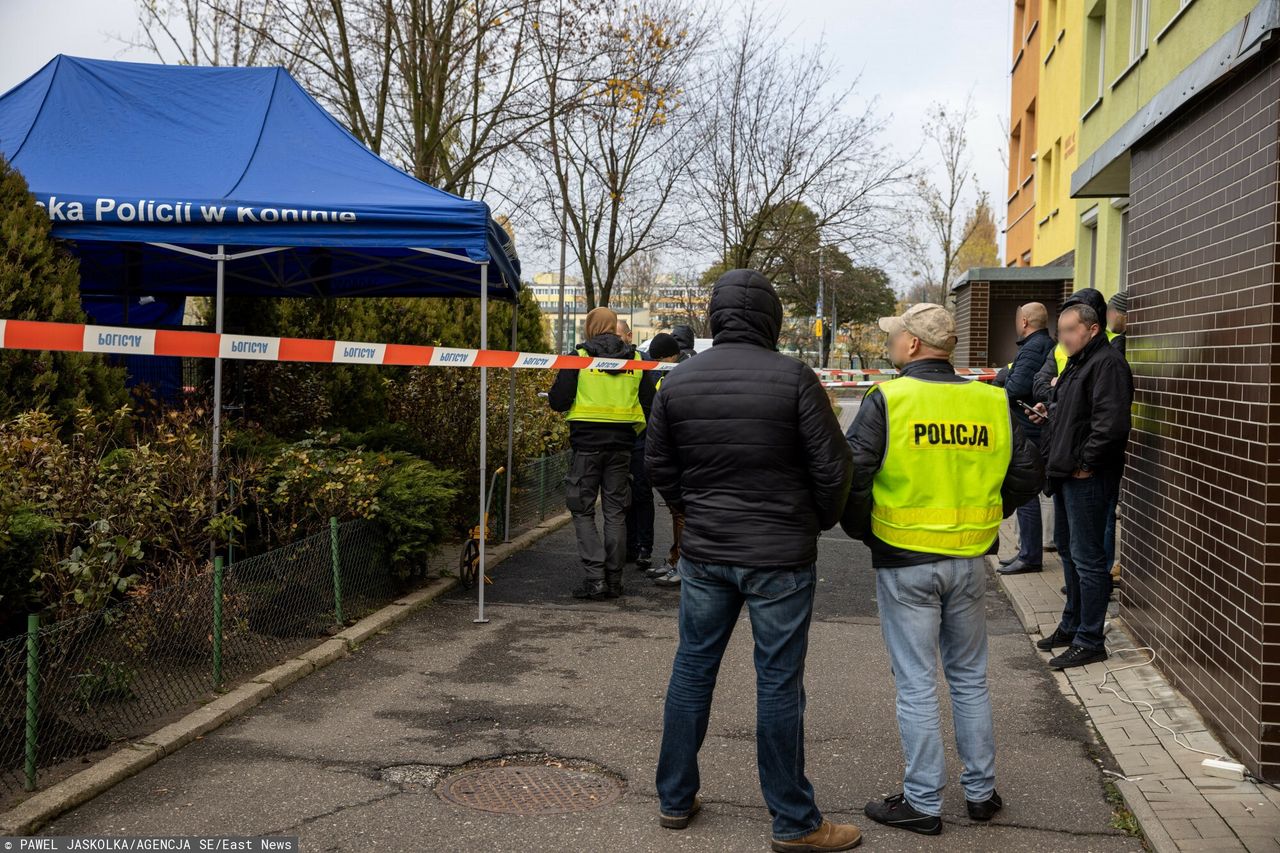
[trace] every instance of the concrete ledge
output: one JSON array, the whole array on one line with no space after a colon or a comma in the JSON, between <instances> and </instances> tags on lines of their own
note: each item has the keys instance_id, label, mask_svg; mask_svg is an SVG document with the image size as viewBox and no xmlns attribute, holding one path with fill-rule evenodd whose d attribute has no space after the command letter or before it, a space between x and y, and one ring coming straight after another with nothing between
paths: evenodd
<instances>
[{"instance_id":1,"label":"concrete ledge","mask_svg":"<svg viewBox=\"0 0 1280 853\"><path fill-rule=\"evenodd\" d=\"M1135 782L1118 779L1111 779L1126 805L1142 829L1144 840L1149 848L1157 853L1179 853L1180 848L1165 829L1158 816Z\"/></svg>"},{"instance_id":2,"label":"concrete ledge","mask_svg":"<svg viewBox=\"0 0 1280 853\"><path fill-rule=\"evenodd\" d=\"M310 663L317 669L324 667L349 653L349 647L346 640L335 637L298 656L298 659Z\"/></svg>"},{"instance_id":3,"label":"concrete ledge","mask_svg":"<svg viewBox=\"0 0 1280 853\"><path fill-rule=\"evenodd\" d=\"M456 585L456 578L445 578L389 604L332 638L304 653L264 672L183 717L134 743L128 744L84 770L35 794L0 816L0 835L16 836L33 834L42 826L67 811L80 805L254 707L264 700L310 674L347 655L356 644L404 619ZM553 527L543 526L500 548L506 550L489 562L491 566L564 523L567 515Z\"/></svg>"},{"instance_id":4,"label":"concrete ledge","mask_svg":"<svg viewBox=\"0 0 1280 853\"><path fill-rule=\"evenodd\" d=\"M425 588L395 601L389 606L384 607L335 635L334 639L344 641L350 649L356 648L360 643L406 619L419 607L452 589L457 583L456 578L441 578Z\"/></svg>"},{"instance_id":5,"label":"concrete ledge","mask_svg":"<svg viewBox=\"0 0 1280 853\"><path fill-rule=\"evenodd\" d=\"M51 818L84 803L115 785L157 762L165 754L158 745L131 744L58 784L36 794L0 817L0 835L13 836L31 834Z\"/></svg>"},{"instance_id":6,"label":"concrete ledge","mask_svg":"<svg viewBox=\"0 0 1280 853\"><path fill-rule=\"evenodd\" d=\"M311 662L299 659L292 659L261 674L252 679L253 682L263 683L272 685L277 692L281 690L314 671L315 667Z\"/></svg>"}]
</instances>

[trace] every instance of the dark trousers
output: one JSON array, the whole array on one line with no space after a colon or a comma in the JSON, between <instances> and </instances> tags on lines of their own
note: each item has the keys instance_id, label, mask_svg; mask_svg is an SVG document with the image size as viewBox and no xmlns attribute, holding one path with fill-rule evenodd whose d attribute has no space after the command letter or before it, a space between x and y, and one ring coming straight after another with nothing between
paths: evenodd
<instances>
[{"instance_id":1,"label":"dark trousers","mask_svg":"<svg viewBox=\"0 0 1280 853\"><path fill-rule=\"evenodd\" d=\"M1043 565L1043 523L1039 495L1036 496L1016 510L1016 515L1019 533L1020 548L1017 557L1031 566Z\"/></svg>"},{"instance_id":2,"label":"dark trousers","mask_svg":"<svg viewBox=\"0 0 1280 853\"><path fill-rule=\"evenodd\" d=\"M574 450L572 454L569 474L566 478L566 505L572 515L581 560L588 580L600 580L620 574L624 564L626 506L629 500L630 480L629 471L631 450L585 452ZM596 503L598 495L603 509L603 542L596 524Z\"/></svg>"},{"instance_id":3,"label":"dark trousers","mask_svg":"<svg viewBox=\"0 0 1280 853\"><path fill-rule=\"evenodd\" d=\"M817 571L812 566L799 570L772 570L697 563L683 558L678 566L682 580L679 613L679 642L665 703L663 734L656 779L662 814L688 815L701 784L697 756L706 734L714 690L722 658L745 603L752 625L757 686L756 730L758 773L763 795L772 816L774 838L790 840L801 837L820 827L823 818L815 803L813 788L804 772L804 672Z\"/></svg>"},{"instance_id":4,"label":"dark trousers","mask_svg":"<svg viewBox=\"0 0 1280 853\"><path fill-rule=\"evenodd\" d=\"M654 536L655 510L652 487L648 478L644 457L645 443L642 436L633 448L630 459L631 491L631 498L626 517L626 551L628 555L635 556L642 550L652 552Z\"/></svg>"},{"instance_id":5,"label":"dark trousers","mask_svg":"<svg viewBox=\"0 0 1280 853\"><path fill-rule=\"evenodd\" d=\"M1067 478L1059 483L1054 497L1057 526L1057 546L1063 569L1067 598L1059 628L1062 633L1074 636L1073 644L1091 650L1104 648L1104 631L1107 608L1112 588L1112 580L1105 550L1107 515L1119 487L1120 473L1098 473L1086 479Z\"/></svg>"},{"instance_id":6,"label":"dark trousers","mask_svg":"<svg viewBox=\"0 0 1280 853\"><path fill-rule=\"evenodd\" d=\"M1111 500L1108 510L1106 532L1104 542L1104 550L1106 554L1108 571L1116 564L1116 551L1115 538L1117 519L1119 489L1117 488Z\"/></svg>"}]
</instances>

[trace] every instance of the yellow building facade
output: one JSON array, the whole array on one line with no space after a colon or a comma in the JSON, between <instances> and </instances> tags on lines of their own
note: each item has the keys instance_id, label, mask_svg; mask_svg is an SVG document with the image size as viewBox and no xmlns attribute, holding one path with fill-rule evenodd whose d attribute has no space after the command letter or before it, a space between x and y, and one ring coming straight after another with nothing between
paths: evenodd
<instances>
[{"instance_id":1,"label":"yellow building facade","mask_svg":"<svg viewBox=\"0 0 1280 853\"><path fill-rule=\"evenodd\" d=\"M1042 31L1039 63L1036 174L1036 202L1032 264L1036 266L1071 265L1076 240L1077 202L1070 195L1070 179L1078 163L1083 31L1085 0L1042 0L1040 27Z\"/></svg>"}]
</instances>

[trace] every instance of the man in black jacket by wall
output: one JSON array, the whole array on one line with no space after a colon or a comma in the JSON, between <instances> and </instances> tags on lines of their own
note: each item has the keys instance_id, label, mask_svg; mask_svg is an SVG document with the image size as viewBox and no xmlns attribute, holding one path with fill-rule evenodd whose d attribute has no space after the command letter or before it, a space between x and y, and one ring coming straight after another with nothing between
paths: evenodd
<instances>
[{"instance_id":1,"label":"man in black jacket by wall","mask_svg":"<svg viewBox=\"0 0 1280 853\"><path fill-rule=\"evenodd\" d=\"M700 808L697 754L706 732L718 666L745 603L751 619L757 672L757 752L761 787L773 818L773 850L848 850L861 841L857 827L824 821L804 771L803 678L816 578L817 536L839 519L850 476L849 453L830 403L811 367L775 352L784 312L771 284L754 270L726 272L715 285L709 309L715 345L665 377L650 418L646 456L652 482L666 501L686 514L679 567L681 577L680 638L665 704L663 737L657 773L661 825L682 830Z\"/></svg>"},{"instance_id":2,"label":"man in black jacket by wall","mask_svg":"<svg viewBox=\"0 0 1280 853\"><path fill-rule=\"evenodd\" d=\"M1133 394L1132 374L1124 357L1107 339L1100 314L1090 305L1078 304L1065 308L1059 319L1059 339L1069 352L1068 362L1052 392L1051 406L1037 404L1038 419L1047 423L1042 448L1049 485L1054 493L1057 545L1068 593L1060 625L1036 646L1046 651L1067 645L1067 650L1049 662L1057 670L1107 659L1104 641L1105 617L1113 583L1105 550L1107 517L1123 476Z\"/></svg>"}]
</instances>

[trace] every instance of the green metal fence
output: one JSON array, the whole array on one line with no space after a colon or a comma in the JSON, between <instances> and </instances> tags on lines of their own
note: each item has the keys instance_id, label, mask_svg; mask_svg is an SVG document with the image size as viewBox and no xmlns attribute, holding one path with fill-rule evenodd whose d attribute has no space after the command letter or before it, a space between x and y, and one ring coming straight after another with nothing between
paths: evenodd
<instances>
[{"instance_id":1,"label":"green metal fence","mask_svg":"<svg viewBox=\"0 0 1280 853\"><path fill-rule=\"evenodd\" d=\"M515 467L511 486L512 495L509 531L502 528L506 517L500 502L505 499L506 485L500 478L498 485L499 501L494 504L496 517L491 520L491 528L496 535L501 530L508 539L564 512L564 481L569 471L570 451L566 450L559 453L534 459Z\"/></svg>"},{"instance_id":2,"label":"green metal fence","mask_svg":"<svg viewBox=\"0 0 1280 853\"><path fill-rule=\"evenodd\" d=\"M46 626L32 618L27 635L0 641L0 803L25 790L34 790L76 768L67 762L152 731L162 719L310 647L336 625L360 618L394 598L401 590L391 575L386 540L379 525L370 521L332 522L328 529L280 549L214 568L168 588L137 590L127 602Z\"/></svg>"},{"instance_id":3,"label":"green metal fence","mask_svg":"<svg viewBox=\"0 0 1280 853\"><path fill-rule=\"evenodd\" d=\"M0 809L22 792L39 789L79 768L79 759L153 731L168 718L225 689L315 645L332 627L358 619L393 599L403 589L391 575L387 542L381 527L372 521L332 522L328 528L285 547L223 565L221 558L205 572L164 588L135 589L129 601L46 626L32 617L27 635L0 641ZM504 531L506 483L499 479L491 530L511 537L563 512L563 482L569 470L568 450L518 465L512 479L510 531ZM427 559L418 576L449 574L455 570L459 545L449 544Z\"/></svg>"}]
</instances>

